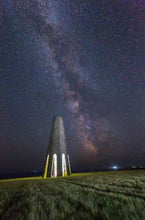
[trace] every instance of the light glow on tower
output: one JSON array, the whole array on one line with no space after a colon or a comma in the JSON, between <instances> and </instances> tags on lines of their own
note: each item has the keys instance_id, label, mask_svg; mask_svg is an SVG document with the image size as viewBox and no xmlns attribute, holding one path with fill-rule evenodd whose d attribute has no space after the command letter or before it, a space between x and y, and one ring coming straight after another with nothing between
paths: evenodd
<instances>
[{"instance_id":1,"label":"light glow on tower","mask_svg":"<svg viewBox=\"0 0 145 220\"><path fill-rule=\"evenodd\" d=\"M66 176L67 174L67 170L66 161L65 154L62 154L62 176Z\"/></svg>"},{"instance_id":2,"label":"light glow on tower","mask_svg":"<svg viewBox=\"0 0 145 220\"><path fill-rule=\"evenodd\" d=\"M48 166L49 159L49 155L48 153L47 158L45 168L44 174L44 178L47 178L47 174Z\"/></svg>"},{"instance_id":3,"label":"light glow on tower","mask_svg":"<svg viewBox=\"0 0 145 220\"><path fill-rule=\"evenodd\" d=\"M52 177L57 177L57 155L55 153L53 156L52 169Z\"/></svg>"}]
</instances>

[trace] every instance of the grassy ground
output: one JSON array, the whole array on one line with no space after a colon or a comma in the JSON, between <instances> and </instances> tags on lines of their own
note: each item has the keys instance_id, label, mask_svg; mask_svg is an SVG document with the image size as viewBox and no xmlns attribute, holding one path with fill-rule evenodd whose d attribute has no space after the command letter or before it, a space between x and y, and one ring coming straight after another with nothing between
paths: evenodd
<instances>
[{"instance_id":1,"label":"grassy ground","mask_svg":"<svg viewBox=\"0 0 145 220\"><path fill-rule=\"evenodd\" d=\"M9 220L9 219L22 220L43 220L48 219L52 220L57 219L72 219L76 220L80 219L117 220L145 220L145 170L138 170L133 171L125 171L103 172L80 174L75 174L69 177L58 178L54 179L44 179L38 178L8 181L0 181L0 219Z\"/></svg>"}]
</instances>

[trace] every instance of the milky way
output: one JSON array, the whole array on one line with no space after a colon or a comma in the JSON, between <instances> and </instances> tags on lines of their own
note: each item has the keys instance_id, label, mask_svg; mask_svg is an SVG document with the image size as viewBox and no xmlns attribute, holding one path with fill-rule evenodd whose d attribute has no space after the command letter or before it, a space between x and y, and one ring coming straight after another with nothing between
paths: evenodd
<instances>
[{"instance_id":1,"label":"milky way","mask_svg":"<svg viewBox=\"0 0 145 220\"><path fill-rule=\"evenodd\" d=\"M65 124L69 151L73 170L79 170L107 168L115 164L120 166L143 165L145 153L144 147L145 143L145 70L145 6L144 1L132 0L119 1L113 0L86 1L48 0L6 0L1 3L1 53L2 57L1 80L1 148L2 160L0 161L1 171L5 170L20 171L25 170L42 169L44 164L46 151L50 132L53 115L63 115Z\"/></svg>"}]
</instances>

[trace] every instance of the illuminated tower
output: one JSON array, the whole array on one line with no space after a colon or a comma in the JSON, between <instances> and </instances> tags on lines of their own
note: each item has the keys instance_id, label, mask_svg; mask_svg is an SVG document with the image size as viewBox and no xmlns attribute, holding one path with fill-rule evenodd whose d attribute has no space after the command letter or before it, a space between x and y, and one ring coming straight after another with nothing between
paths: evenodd
<instances>
[{"instance_id":1,"label":"illuminated tower","mask_svg":"<svg viewBox=\"0 0 145 220\"><path fill-rule=\"evenodd\" d=\"M69 156L67 153L67 150L65 133L63 121L63 118L59 116L55 116L53 120L52 126L49 143L48 148L46 161L44 173L44 178L51 177L63 176L70 175L71 173L71 169L70 165Z\"/></svg>"}]
</instances>

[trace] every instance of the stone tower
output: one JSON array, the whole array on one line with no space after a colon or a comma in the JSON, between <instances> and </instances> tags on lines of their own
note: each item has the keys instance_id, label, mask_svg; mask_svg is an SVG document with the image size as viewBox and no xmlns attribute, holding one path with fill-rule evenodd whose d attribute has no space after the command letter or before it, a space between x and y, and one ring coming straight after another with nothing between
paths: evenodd
<instances>
[{"instance_id":1,"label":"stone tower","mask_svg":"<svg viewBox=\"0 0 145 220\"><path fill-rule=\"evenodd\" d=\"M65 133L63 121L63 118L59 116L55 116L53 120L51 132L50 137L47 154L45 167L44 174L44 178L51 177L64 176L69 175L71 174L71 170L69 158L69 155L67 154L67 150Z\"/></svg>"}]
</instances>

